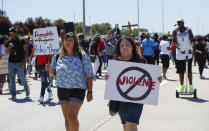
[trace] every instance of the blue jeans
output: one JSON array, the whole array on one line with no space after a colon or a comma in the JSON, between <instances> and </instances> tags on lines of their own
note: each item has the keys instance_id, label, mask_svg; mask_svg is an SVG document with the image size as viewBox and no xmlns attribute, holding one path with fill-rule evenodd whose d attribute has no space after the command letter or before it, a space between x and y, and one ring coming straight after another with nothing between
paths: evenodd
<instances>
[{"instance_id":1,"label":"blue jeans","mask_svg":"<svg viewBox=\"0 0 209 131\"><path fill-rule=\"evenodd\" d=\"M31 75L32 69L32 65L30 64L28 65L27 66L27 73Z\"/></svg>"},{"instance_id":2,"label":"blue jeans","mask_svg":"<svg viewBox=\"0 0 209 131\"><path fill-rule=\"evenodd\" d=\"M108 62L111 58L112 60L114 56L112 55L107 55L107 65L108 67Z\"/></svg>"},{"instance_id":3,"label":"blue jeans","mask_svg":"<svg viewBox=\"0 0 209 131\"><path fill-rule=\"evenodd\" d=\"M9 62L8 64L8 68L10 80L11 93L13 97L14 96L16 95L16 79L15 81L16 73L17 75L25 89L29 88L28 87L28 86L25 76L24 72L24 68L21 64L21 62L19 63L15 63Z\"/></svg>"},{"instance_id":4,"label":"blue jeans","mask_svg":"<svg viewBox=\"0 0 209 131\"><path fill-rule=\"evenodd\" d=\"M48 88L49 84L49 76L45 69L45 65L40 65L42 66L37 66L37 70L41 71L40 72L41 82L41 92L40 96L44 97L46 88L47 88L47 91L50 92L51 92L51 89Z\"/></svg>"}]
</instances>

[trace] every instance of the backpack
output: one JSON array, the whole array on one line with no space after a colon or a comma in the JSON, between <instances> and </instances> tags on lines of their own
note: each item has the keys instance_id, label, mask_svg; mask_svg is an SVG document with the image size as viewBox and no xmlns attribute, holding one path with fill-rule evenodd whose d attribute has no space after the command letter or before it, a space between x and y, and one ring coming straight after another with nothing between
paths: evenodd
<instances>
[{"instance_id":1,"label":"backpack","mask_svg":"<svg viewBox=\"0 0 209 131\"><path fill-rule=\"evenodd\" d=\"M97 55L98 43L97 41L93 41L90 47L90 54L93 55Z\"/></svg>"}]
</instances>

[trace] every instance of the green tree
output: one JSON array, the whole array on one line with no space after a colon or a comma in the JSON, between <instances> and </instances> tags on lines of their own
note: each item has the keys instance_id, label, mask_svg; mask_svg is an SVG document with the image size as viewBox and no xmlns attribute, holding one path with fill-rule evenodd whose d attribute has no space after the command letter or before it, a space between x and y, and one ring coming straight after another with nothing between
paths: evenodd
<instances>
[{"instance_id":1,"label":"green tree","mask_svg":"<svg viewBox=\"0 0 209 131\"><path fill-rule=\"evenodd\" d=\"M7 16L5 11L1 10L0 11L0 17L6 17Z\"/></svg>"},{"instance_id":2,"label":"green tree","mask_svg":"<svg viewBox=\"0 0 209 131\"><path fill-rule=\"evenodd\" d=\"M53 24L53 25L57 27L58 33L59 34L60 34L60 30L64 28L64 25L65 21L63 19L59 18L59 19L54 21Z\"/></svg>"},{"instance_id":3,"label":"green tree","mask_svg":"<svg viewBox=\"0 0 209 131\"><path fill-rule=\"evenodd\" d=\"M44 18L44 21L47 27L52 26L52 23L50 19L46 18Z\"/></svg>"},{"instance_id":4,"label":"green tree","mask_svg":"<svg viewBox=\"0 0 209 131\"><path fill-rule=\"evenodd\" d=\"M36 27L35 20L34 22L33 18L29 17L30 18L27 18L24 24L25 24L25 27L26 25L28 29L30 34L33 34L33 29L37 28Z\"/></svg>"},{"instance_id":5,"label":"green tree","mask_svg":"<svg viewBox=\"0 0 209 131\"><path fill-rule=\"evenodd\" d=\"M82 29L83 23L81 22L77 22L79 23L74 23L74 25L76 33L80 33L84 31Z\"/></svg>"},{"instance_id":6,"label":"green tree","mask_svg":"<svg viewBox=\"0 0 209 131\"><path fill-rule=\"evenodd\" d=\"M130 34L129 29L127 28L122 28L121 34L127 36L131 35ZM132 28L132 32L136 37L138 34L138 30L139 29L135 28L133 30ZM148 32L148 29L144 28L140 28L139 31L142 32Z\"/></svg>"},{"instance_id":7,"label":"green tree","mask_svg":"<svg viewBox=\"0 0 209 131\"><path fill-rule=\"evenodd\" d=\"M17 29L17 33L22 36L24 35L28 35L29 31L27 27L23 22L18 21L14 23L14 25Z\"/></svg>"},{"instance_id":8,"label":"green tree","mask_svg":"<svg viewBox=\"0 0 209 131\"><path fill-rule=\"evenodd\" d=\"M36 27L38 28L42 28L46 27L46 24L43 18L41 17L42 16L35 18Z\"/></svg>"},{"instance_id":9,"label":"green tree","mask_svg":"<svg viewBox=\"0 0 209 131\"><path fill-rule=\"evenodd\" d=\"M6 14L6 12L3 12L1 9L0 12L0 34L4 34L2 35L7 34L8 36L9 32L9 29L12 25L11 21L9 19Z\"/></svg>"},{"instance_id":10,"label":"green tree","mask_svg":"<svg viewBox=\"0 0 209 131\"><path fill-rule=\"evenodd\" d=\"M104 23L100 24L93 24L91 27L90 31L94 34L105 34L111 29L112 29L110 24L108 23Z\"/></svg>"}]
</instances>

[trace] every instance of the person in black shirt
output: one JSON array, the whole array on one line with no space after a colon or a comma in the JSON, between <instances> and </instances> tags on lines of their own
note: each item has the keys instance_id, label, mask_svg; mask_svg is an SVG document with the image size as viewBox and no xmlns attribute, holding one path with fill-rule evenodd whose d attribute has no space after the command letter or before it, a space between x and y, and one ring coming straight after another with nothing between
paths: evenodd
<instances>
[{"instance_id":1,"label":"person in black shirt","mask_svg":"<svg viewBox=\"0 0 209 131\"><path fill-rule=\"evenodd\" d=\"M78 34L78 41L81 48L88 54L89 54L89 42L87 39L86 41L83 33L79 33L81 34Z\"/></svg>"},{"instance_id":2,"label":"person in black shirt","mask_svg":"<svg viewBox=\"0 0 209 131\"><path fill-rule=\"evenodd\" d=\"M31 62L32 58L32 53L33 45L30 40L30 37L29 36L25 36L24 38L26 43L28 46L28 52L27 65L27 73L29 77L31 76L32 68Z\"/></svg>"},{"instance_id":3,"label":"person in black shirt","mask_svg":"<svg viewBox=\"0 0 209 131\"><path fill-rule=\"evenodd\" d=\"M197 39L197 44L196 44L194 49L195 55L195 57L197 61L199 67L200 79L204 79L205 77L202 75L204 68L206 60L207 53L206 46L204 42L204 38L202 36L198 36Z\"/></svg>"},{"instance_id":4,"label":"person in black shirt","mask_svg":"<svg viewBox=\"0 0 209 131\"><path fill-rule=\"evenodd\" d=\"M10 34L10 39L8 42L8 47L6 51L7 52L9 53L8 72L9 71L10 82L11 90L12 100L15 100L16 98L16 85L15 81L16 73L17 75L24 87L26 92L26 97L28 97L30 93L30 92L25 76L24 71L24 67L26 63L27 57L27 51L28 47L26 43L23 39L20 39L17 35L17 31L15 27L11 27L9 30Z\"/></svg>"}]
</instances>

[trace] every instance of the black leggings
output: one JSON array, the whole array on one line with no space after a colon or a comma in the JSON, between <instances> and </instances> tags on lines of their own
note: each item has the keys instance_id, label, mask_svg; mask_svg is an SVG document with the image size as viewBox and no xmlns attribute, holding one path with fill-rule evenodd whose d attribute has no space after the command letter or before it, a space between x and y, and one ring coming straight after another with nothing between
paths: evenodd
<instances>
[{"instance_id":1,"label":"black leggings","mask_svg":"<svg viewBox=\"0 0 209 131\"><path fill-rule=\"evenodd\" d=\"M199 71L200 75L202 75L204 68L206 60L206 58L200 57L196 57L197 62L199 67Z\"/></svg>"},{"instance_id":2,"label":"black leggings","mask_svg":"<svg viewBox=\"0 0 209 131\"><path fill-rule=\"evenodd\" d=\"M102 57L100 56L99 58L98 56L100 64L96 73L97 74L98 72L101 77L102 69L101 71L102 65Z\"/></svg>"}]
</instances>

